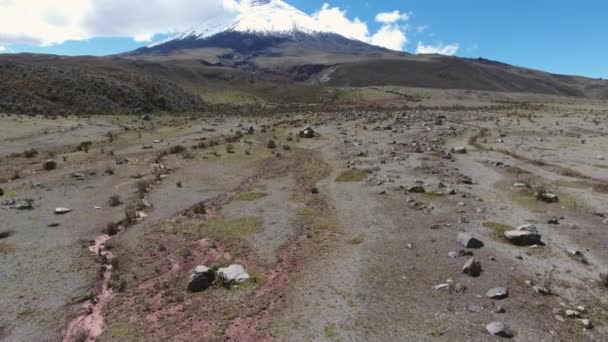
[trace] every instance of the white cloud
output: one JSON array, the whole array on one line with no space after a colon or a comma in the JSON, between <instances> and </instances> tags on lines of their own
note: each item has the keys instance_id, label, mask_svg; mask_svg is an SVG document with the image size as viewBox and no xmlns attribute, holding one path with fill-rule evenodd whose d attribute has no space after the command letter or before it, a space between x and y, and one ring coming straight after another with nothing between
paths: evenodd
<instances>
[{"instance_id":1,"label":"white cloud","mask_svg":"<svg viewBox=\"0 0 608 342\"><path fill-rule=\"evenodd\" d=\"M9 51L8 50L5 46L0 46L0 53L4 53Z\"/></svg>"},{"instance_id":2,"label":"white cloud","mask_svg":"<svg viewBox=\"0 0 608 342\"><path fill-rule=\"evenodd\" d=\"M409 19L409 14L403 14L398 11L378 13L375 20L382 24L379 30L371 34L367 24L358 18L348 19L346 10L343 10L338 7L332 7L326 3L320 10L312 15L314 19L324 26L329 28L333 31L350 38L355 39L379 46L394 50L404 50L408 40L406 34L407 27L400 24Z\"/></svg>"},{"instance_id":3,"label":"white cloud","mask_svg":"<svg viewBox=\"0 0 608 342\"><path fill-rule=\"evenodd\" d=\"M369 31L366 23L357 18L351 20L346 17L346 10L342 10L338 7L331 7L326 2L319 11L316 12L311 16L322 25L329 28L333 31L338 33L346 37L364 41L369 41Z\"/></svg>"},{"instance_id":4,"label":"white cloud","mask_svg":"<svg viewBox=\"0 0 608 342\"><path fill-rule=\"evenodd\" d=\"M380 23L388 24L392 24L397 22L400 21L405 21L409 20L410 16L410 14L404 13L400 13L400 11L396 10L395 11L389 12L382 12L377 14L376 17L376 21Z\"/></svg>"},{"instance_id":5,"label":"white cloud","mask_svg":"<svg viewBox=\"0 0 608 342\"><path fill-rule=\"evenodd\" d=\"M60 43L70 40L83 40L95 37L105 37L112 36L131 37L140 41L146 41L158 33L171 33L183 31L203 21L220 16L230 15L234 13L228 6L232 0L66 0L0 0L0 44L10 44L21 43L37 45L48 45Z\"/></svg>"},{"instance_id":6,"label":"white cloud","mask_svg":"<svg viewBox=\"0 0 608 342\"><path fill-rule=\"evenodd\" d=\"M425 45L419 41L416 50L416 54L431 54L452 55L456 54L460 47L458 43L445 45L442 43L435 45Z\"/></svg>"},{"instance_id":7,"label":"white cloud","mask_svg":"<svg viewBox=\"0 0 608 342\"><path fill-rule=\"evenodd\" d=\"M373 35L370 40L370 43L377 46L381 46L389 49L401 51L404 50L405 46L407 43L407 37L404 31L397 27L390 25L385 25L380 28L380 30Z\"/></svg>"},{"instance_id":8,"label":"white cloud","mask_svg":"<svg viewBox=\"0 0 608 342\"><path fill-rule=\"evenodd\" d=\"M13 44L48 45L57 44L70 40L84 40L96 37L130 37L138 41L150 41L155 34L170 34L185 31L207 20L222 22L236 17L241 6L240 2L253 0L70 0L0 0L0 45L7 46ZM358 18L349 19L347 11L337 7L333 7L326 3L316 12L312 14L314 20L338 33L350 38L395 50L403 50L408 42L406 21L410 19L410 14L397 11L377 13L375 20L382 25L377 31L371 32L367 23Z\"/></svg>"}]
</instances>

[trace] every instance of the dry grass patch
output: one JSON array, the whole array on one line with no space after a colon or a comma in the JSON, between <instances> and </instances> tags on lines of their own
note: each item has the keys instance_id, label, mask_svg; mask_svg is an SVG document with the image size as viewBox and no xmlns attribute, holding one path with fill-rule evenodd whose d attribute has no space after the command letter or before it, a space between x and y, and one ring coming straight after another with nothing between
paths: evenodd
<instances>
[{"instance_id":1,"label":"dry grass patch","mask_svg":"<svg viewBox=\"0 0 608 342\"><path fill-rule=\"evenodd\" d=\"M16 249L15 248L12 244L4 243L0 243L0 255L5 255L13 253Z\"/></svg>"},{"instance_id":2,"label":"dry grass patch","mask_svg":"<svg viewBox=\"0 0 608 342\"><path fill-rule=\"evenodd\" d=\"M359 170L348 170L343 172L337 177L335 181L338 182L359 182L363 181L367 179L369 173L367 171Z\"/></svg>"},{"instance_id":3,"label":"dry grass patch","mask_svg":"<svg viewBox=\"0 0 608 342\"><path fill-rule=\"evenodd\" d=\"M348 240L348 244L355 245L359 245L363 243L365 239L365 236L362 234L361 234L357 236Z\"/></svg>"},{"instance_id":4,"label":"dry grass patch","mask_svg":"<svg viewBox=\"0 0 608 342\"><path fill-rule=\"evenodd\" d=\"M235 200L240 201L254 201L265 197L269 195L268 194L261 192L245 192L247 193L242 193L235 197Z\"/></svg>"}]
</instances>

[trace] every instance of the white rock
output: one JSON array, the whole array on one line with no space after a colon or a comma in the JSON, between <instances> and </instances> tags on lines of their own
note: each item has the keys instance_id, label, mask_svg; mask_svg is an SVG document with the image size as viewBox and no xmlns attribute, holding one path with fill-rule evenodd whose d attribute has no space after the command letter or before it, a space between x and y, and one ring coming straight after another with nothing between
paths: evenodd
<instances>
[{"instance_id":1,"label":"white rock","mask_svg":"<svg viewBox=\"0 0 608 342\"><path fill-rule=\"evenodd\" d=\"M228 284L237 283L242 283L248 281L250 278L249 274L245 270L241 265L235 264L228 267L219 269L218 273L223 282Z\"/></svg>"},{"instance_id":2,"label":"white rock","mask_svg":"<svg viewBox=\"0 0 608 342\"><path fill-rule=\"evenodd\" d=\"M491 335L509 338L513 337L513 334L510 332L508 327L502 322L496 321L486 325L486 329Z\"/></svg>"},{"instance_id":3,"label":"white rock","mask_svg":"<svg viewBox=\"0 0 608 342\"><path fill-rule=\"evenodd\" d=\"M56 208L54 211L54 213L58 215L62 215L68 213L72 211L72 209L67 208L63 208L59 207L61 208Z\"/></svg>"}]
</instances>

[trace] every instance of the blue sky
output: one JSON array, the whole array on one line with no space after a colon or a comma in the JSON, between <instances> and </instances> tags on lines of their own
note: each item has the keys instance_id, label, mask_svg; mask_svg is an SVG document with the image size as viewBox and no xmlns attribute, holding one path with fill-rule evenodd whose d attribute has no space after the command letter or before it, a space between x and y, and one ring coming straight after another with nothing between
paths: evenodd
<instances>
[{"instance_id":1,"label":"blue sky","mask_svg":"<svg viewBox=\"0 0 608 342\"><path fill-rule=\"evenodd\" d=\"M517 65L559 73L608 78L608 18L608 1L594 0L582 1L548 0L388 0L382 1L332 0L290 0L289 3L309 14L318 12L326 2L332 8L339 7L348 19L358 18L366 23L372 35L384 25L375 20L377 13L397 10L411 15L399 25L407 38L406 51L415 53L419 42L427 46L458 45L456 55L466 57L482 57ZM146 44L127 37L109 37L129 34L119 28L138 20L134 15L122 22L113 22L112 6L119 8L130 1L96 0L56 0L52 4L53 24L60 25L67 20L63 17L78 16L74 5L85 2L104 3L87 8L99 8L98 12L87 16L87 30L94 34L73 34L57 33L57 37L86 37L88 40L44 42L37 41L37 31L22 34L17 28L0 25L0 50L7 52L30 52L75 55L81 54L104 55L132 50ZM151 40L158 40L168 36L159 32ZM3 6L11 6L0 3L0 23L2 19ZM52 0L18 0L38 3ZM62 6L70 6L71 12L62 12ZM146 19L154 22L155 13L151 13ZM154 26L147 25L146 32L153 32ZM209 3L221 0L196 0ZM200 10L210 11L203 3ZM44 20L48 20L48 11L44 11ZM160 3L164 0L149 0L148 3L156 2ZM96 33L106 38L95 38ZM182 10L192 12L191 7ZM37 17L33 16L30 20L36 21ZM174 4L182 0L173 0ZM40 38L46 33L40 32ZM26 28L31 30L31 24Z\"/></svg>"}]
</instances>

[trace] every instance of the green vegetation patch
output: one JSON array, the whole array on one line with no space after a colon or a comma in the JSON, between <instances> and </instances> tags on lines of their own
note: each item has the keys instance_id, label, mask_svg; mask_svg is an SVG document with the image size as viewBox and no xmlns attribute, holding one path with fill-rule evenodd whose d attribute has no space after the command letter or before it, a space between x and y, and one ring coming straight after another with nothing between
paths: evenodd
<instances>
[{"instance_id":1,"label":"green vegetation patch","mask_svg":"<svg viewBox=\"0 0 608 342\"><path fill-rule=\"evenodd\" d=\"M343 172L337 177L335 181L338 182L360 182L366 180L368 176L368 172L367 171L359 170L348 170Z\"/></svg>"},{"instance_id":2,"label":"green vegetation patch","mask_svg":"<svg viewBox=\"0 0 608 342\"><path fill-rule=\"evenodd\" d=\"M352 245L359 245L363 243L365 239L365 236L362 234L348 240L347 242Z\"/></svg>"},{"instance_id":3,"label":"green vegetation patch","mask_svg":"<svg viewBox=\"0 0 608 342\"><path fill-rule=\"evenodd\" d=\"M327 323L324 329L325 335L327 338L331 338L335 336L337 333L336 328L337 330L337 328L335 323Z\"/></svg>"},{"instance_id":4,"label":"green vegetation patch","mask_svg":"<svg viewBox=\"0 0 608 342\"><path fill-rule=\"evenodd\" d=\"M269 195L267 193L259 192L245 192L247 193L242 193L237 196L236 196L235 200L240 201L254 201L265 197Z\"/></svg>"},{"instance_id":5,"label":"green vegetation patch","mask_svg":"<svg viewBox=\"0 0 608 342\"><path fill-rule=\"evenodd\" d=\"M494 234L494 237L499 240L504 240L506 239L504 235L505 231L515 230L515 228L509 225L495 222L485 222L483 225L488 228L492 230Z\"/></svg>"},{"instance_id":6,"label":"green vegetation patch","mask_svg":"<svg viewBox=\"0 0 608 342\"><path fill-rule=\"evenodd\" d=\"M235 238L249 236L260 232L263 228L261 220L253 217L248 217L244 218L216 218L208 221L197 227L199 232L208 234L214 237L231 237Z\"/></svg>"}]
</instances>

